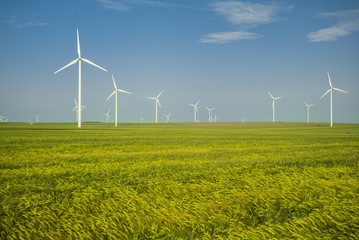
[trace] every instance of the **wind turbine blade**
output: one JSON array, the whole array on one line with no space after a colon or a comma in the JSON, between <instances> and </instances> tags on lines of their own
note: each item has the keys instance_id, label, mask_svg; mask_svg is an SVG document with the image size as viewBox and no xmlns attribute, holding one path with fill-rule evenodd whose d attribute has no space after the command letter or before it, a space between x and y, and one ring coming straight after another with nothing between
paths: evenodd
<instances>
[{"instance_id":1,"label":"wind turbine blade","mask_svg":"<svg viewBox=\"0 0 359 240\"><path fill-rule=\"evenodd\" d=\"M68 67L76 63L79 59L76 59L74 60L65 66L53 73L54 74L55 74Z\"/></svg>"},{"instance_id":2,"label":"wind turbine blade","mask_svg":"<svg viewBox=\"0 0 359 240\"><path fill-rule=\"evenodd\" d=\"M269 94L272 99L274 99L274 98L270 92L268 91Z\"/></svg>"},{"instance_id":3,"label":"wind turbine blade","mask_svg":"<svg viewBox=\"0 0 359 240\"><path fill-rule=\"evenodd\" d=\"M112 74L112 78L115 89L117 90L117 87L115 83L114 76Z\"/></svg>"},{"instance_id":4,"label":"wind turbine blade","mask_svg":"<svg viewBox=\"0 0 359 240\"><path fill-rule=\"evenodd\" d=\"M164 91L162 90L157 96L156 98L158 99L162 93Z\"/></svg>"},{"instance_id":5,"label":"wind turbine blade","mask_svg":"<svg viewBox=\"0 0 359 240\"><path fill-rule=\"evenodd\" d=\"M273 99L275 100L282 99L284 97L277 97L275 98Z\"/></svg>"},{"instance_id":6,"label":"wind turbine blade","mask_svg":"<svg viewBox=\"0 0 359 240\"><path fill-rule=\"evenodd\" d=\"M330 88L327 92L320 97L320 99L321 99L333 89Z\"/></svg>"},{"instance_id":7,"label":"wind turbine blade","mask_svg":"<svg viewBox=\"0 0 359 240\"><path fill-rule=\"evenodd\" d=\"M81 58L80 48L79 35L78 28L77 31L77 49L79 58Z\"/></svg>"},{"instance_id":8,"label":"wind turbine blade","mask_svg":"<svg viewBox=\"0 0 359 240\"><path fill-rule=\"evenodd\" d=\"M199 104L200 100L195 104L197 106Z\"/></svg>"},{"instance_id":9,"label":"wind turbine blade","mask_svg":"<svg viewBox=\"0 0 359 240\"><path fill-rule=\"evenodd\" d=\"M81 58L82 60L90 64L103 70L107 72L107 70L99 66L88 60L87 59Z\"/></svg>"},{"instance_id":10,"label":"wind turbine blade","mask_svg":"<svg viewBox=\"0 0 359 240\"><path fill-rule=\"evenodd\" d=\"M156 101L158 104L161 109L161 105L158 99L156 99Z\"/></svg>"},{"instance_id":11,"label":"wind turbine blade","mask_svg":"<svg viewBox=\"0 0 359 240\"><path fill-rule=\"evenodd\" d=\"M345 93L349 93L345 91L337 88L332 88L335 90L340 91Z\"/></svg>"},{"instance_id":12,"label":"wind turbine blade","mask_svg":"<svg viewBox=\"0 0 359 240\"><path fill-rule=\"evenodd\" d=\"M78 108L77 104L73 109L72 112L76 110Z\"/></svg>"},{"instance_id":13,"label":"wind turbine blade","mask_svg":"<svg viewBox=\"0 0 359 240\"><path fill-rule=\"evenodd\" d=\"M189 104L190 106L195 107L195 105L193 104Z\"/></svg>"},{"instance_id":14,"label":"wind turbine blade","mask_svg":"<svg viewBox=\"0 0 359 240\"><path fill-rule=\"evenodd\" d=\"M77 106L78 105L76 99L74 98L75 105Z\"/></svg>"},{"instance_id":15,"label":"wind turbine blade","mask_svg":"<svg viewBox=\"0 0 359 240\"><path fill-rule=\"evenodd\" d=\"M315 104L311 104L307 107L310 107L314 105Z\"/></svg>"},{"instance_id":16,"label":"wind turbine blade","mask_svg":"<svg viewBox=\"0 0 359 240\"><path fill-rule=\"evenodd\" d=\"M156 100L156 98L152 97L147 97L147 98L152 100Z\"/></svg>"},{"instance_id":17,"label":"wind turbine blade","mask_svg":"<svg viewBox=\"0 0 359 240\"><path fill-rule=\"evenodd\" d=\"M304 100L304 104L308 107L308 105Z\"/></svg>"},{"instance_id":18,"label":"wind turbine blade","mask_svg":"<svg viewBox=\"0 0 359 240\"><path fill-rule=\"evenodd\" d=\"M106 101L112 96L116 93L116 90L105 100Z\"/></svg>"},{"instance_id":19,"label":"wind turbine blade","mask_svg":"<svg viewBox=\"0 0 359 240\"><path fill-rule=\"evenodd\" d=\"M205 107L209 112L210 110L206 105Z\"/></svg>"},{"instance_id":20,"label":"wind turbine blade","mask_svg":"<svg viewBox=\"0 0 359 240\"><path fill-rule=\"evenodd\" d=\"M329 84L332 89L332 84L330 78L329 72L327 72L329 83Z\"/></svg>"},{"instance_id":21,"label":"wind turbine blade","mask_svg":"<svg viewBox=\"0 0 359 240\"><path fill-rule=\"evenodd\" d=\"M128 92L124 90L118 89L117 90L117 91L129 94L133 94L130 92Z\"/></svg>"}]
</instances>

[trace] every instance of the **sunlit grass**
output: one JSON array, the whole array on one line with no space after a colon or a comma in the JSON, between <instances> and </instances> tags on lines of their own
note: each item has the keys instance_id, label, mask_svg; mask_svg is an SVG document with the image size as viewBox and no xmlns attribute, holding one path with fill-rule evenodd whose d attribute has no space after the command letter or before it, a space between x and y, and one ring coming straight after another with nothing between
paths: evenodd
<instances>
[{"instance_id":1,"label":"sunlit grass","mask_svg":"<svg viewBox=\"0 0 359 240\"><path fill-rule=\"evenodd\" d=\"M359 183L358 179L359 141L359 124L338 124L332 129L327 124L283 123L218 123L120 124L117 130L112 124L96 123L84 123L82 129L77 129L76 124L66 123L14 124L0 124L0 168L1 238L11 239L226 239L356 239L359 233Z\"/></svg>"}]
</instances>

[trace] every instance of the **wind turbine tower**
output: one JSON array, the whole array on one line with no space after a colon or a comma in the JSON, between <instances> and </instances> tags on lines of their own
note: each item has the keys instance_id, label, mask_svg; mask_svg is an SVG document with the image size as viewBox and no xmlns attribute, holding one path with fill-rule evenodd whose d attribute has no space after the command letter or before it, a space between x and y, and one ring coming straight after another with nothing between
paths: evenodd
<instances>
[{"instance_id":1,"label":"wind turbine tower","mask_svg":"<svg viewBox=\"0 0 359 240\"><path fill-rule=\"evenodd\" d=\"M159 101L159 98L162 93L163 93L163 89L157 96L158 97L146 97L149 99L155 100L155 106L156 104L155 110L156 108L155 112L156 116L155 114L155 120L156 124L158 122L157 119L157 113L158 111L157 104L160 108L161 106L161 105Z\"/></svg>"},{"instance_id":2,"label":"wind turbine tower","mask_svg":"<svg viewBox=\"0 0 359 240\"><path fill-rule=\"evenodd\" d=\"M117 127L117 92L121 92L129 94L133 94L124 90L118 89L115 82L113 75L112 74L112 78L115 90L114 91L106 100L106 101L110 98L115 94L115 127Z\"/></svg>"},{"instance_id":3,"label":"wind turbine tower","mask_svg":"<svg viewBox=\"0 0 359 240\"><path fill-rule=\"evenodd\" d=\"M79 72L78 91L78 128L81 128L81 112L82 108L81 93L81 62L84 61L87 63L88 63L107 72L107 70L86 59L81 57L80 46L78 28L77 31L77 46L78 58L77 58L65 66L53 73L55 74L72 65L78 62L79 62Z\"/></svg>"},{"instance_id":4,"label":"wind turbine tower","mask_svg":"<svg viewBox=\"0 0 359 240\"><path fill-rule=\"evenodd\" d=\"M309 115L310 107L314 105L315 104L310 104L308 105L305 101L304 103L307 107L307 123L309 123Z\"/></svg>"},{"instance_id":5,"label":"wind turbine tower","mask_svg":"<svg viewBox=\"0 0 359 240\"><path fill-rule=\"evenodd\" d=\"M169 122L169 118L171 114L171 113L167 114L164 114L164 115L166 118L167 124Z\"/></svg>"},{"instance_id":6,"label":"wind turbine tower","mask_svg":"<svg viewBox=\"0 0 359 240\"><path fill-rule=\"evenodd\" d=\"M106 113L102 115L106 116L106 122L108 123L110 118L111 118L109 114L110 112L110 108L107 113Z\"/></svg>"},{"instance_id":7,"label":"wind turbine tower","mask_svg":"<svg viewBox=\"0 0 359 240\"><path fill-rule=\"evenodd\" d=\"M337 88L334 88L332 85L329 73L328 71L327 73L330 87L328 91L319 98L322 99L326 94L330 92L330 124L331 128L333 125L333 121L332 104L332 100L333 90L340 91L340 92L349 93L345 91Z\"/></svg>"},{"instance_id":8,"label":"wind turbine tower","mask_svg":"<svg viewBox=\"0 0 359 240\"><path fill-rule=\"evenodd\" d=\"M209 108L206 106L204 107L208 110L209 114L209 122L211 122L211 111L215 110L215 108Z\"/></svg>"},{"instance_id":9,"label":"wind turbine tower","mask_svg":"<svg viewBox=\"0 0 359 240\"><path fill-rule=\"evenodd\" d=\"M273 113L273 122L275 122L275 100L281 99L283 97L273 97L271 93L269 92L268 92L273 101L272 103Z\"/></svg>"},{"instance_id":10,"label":"wind turbine tower","mask_svg":"<svg viewBox=\"0 0 359 240\"><path fill-rule=\"evenodd\" d=\"M199 101L195 104L188 104L193 107L194 107L194 122L196 123L197 120L196 115L196 114L198 111L197 105L198 105L200 101Z\"/></svg>"}]
</instances>

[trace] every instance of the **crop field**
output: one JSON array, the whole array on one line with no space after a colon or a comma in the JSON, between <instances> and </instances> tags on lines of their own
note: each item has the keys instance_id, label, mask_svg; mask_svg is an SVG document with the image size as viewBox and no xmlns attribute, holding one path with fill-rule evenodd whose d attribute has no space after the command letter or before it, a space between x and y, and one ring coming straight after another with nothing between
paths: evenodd
<instances>
[{"instance_id":1,"label":"crop field","mask_svg":"<svg viewBox=\"0 0 359 240\"><path fill-rule=\"evenodd\" d=\"M40 123L32 125L21 123L2 123L0 127L0 239L359 239L359 124L337 124L331 129L328 124L310 123L162 123L158 124L144 123L121 123L117 129L110 123L84 123L82 129L77 129L76 123Z\"/></svg>"}]
</instances>

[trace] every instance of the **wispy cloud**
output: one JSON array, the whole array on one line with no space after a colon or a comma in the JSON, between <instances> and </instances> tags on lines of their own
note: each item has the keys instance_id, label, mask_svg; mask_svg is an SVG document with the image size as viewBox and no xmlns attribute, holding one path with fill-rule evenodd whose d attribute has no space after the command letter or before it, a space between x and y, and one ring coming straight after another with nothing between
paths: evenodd
<instances>
[{"instance_id":1,"label":"wispy cloud","mask_svg":"<svg viewBox=\"0 0 359 240\"><path fill-rule=\"evenodd\" d=\"M211 5L215 11L219 14L224 16L229 22L240 25L245 24L249 24L253 25L262 24L273 22L278 20L278 13L285 8L275 5L268 5L256 3L235 1L229 1L227 2L216 2Z\"/></svg>"},{"instance_id":2,"label":"wispy cloud","mask_svg":"<svg viewBox=\"0 0 359 240\"><path fill-rule=\"evenodd\" d=\"M249 40L256 39L260 37L261 36L255 33L247 32L235 31L237 32L222 32L209 34L207 35L203 38L199 40L202 43L211 43L222 44L234 41L246 39Z\"/></svg>"},{"instance_id":3,"label":"wispy cloud","mask_svg":"<svg viewBox=\"0 0 359 240\"><path fill-rule=\"evenodd\" d=\"M126 11L130 10L132 7L137 6L151 6L168 7L172 6L172 4L162 1L139 0L138 0L96 0L97 2L101 4L102 7L115 10Z\"/></svg>"},{"instance_id":4,"label":"wispy cloud","mask_svg":"<svg viewBox=\"0 0 359 240\"><path fill-rule=\"evenodd\" d=\"M261 24L265 24L281 20L278 16L279 12L291 10L292 6L281 6L273 4L264 4L240 1L219 1L213 3L210 5L213 11L222 16L229 22L238 26L243 29L253 28ZM230 32L213 33L206 35L205 38L200 39L200 42L205 43L225 43L245 39L256 39L260 37L260 35L255 33L251 33L246 31L234 31Z\"/></svg>"},{"instance_id":5,"label":"wispy cloud","mask_svg":"<svg viewBox=\"0 0 359 240\"><path fill-rule=\"evenodd\" d=\"M334 17L338 18L338 23L330 27L318 30L319 31L309 33L307 36L310 42L314 42L333 41L337 40L340 37L352 34L354 32L359 31L359 8L354 10L346 10L348 11L333 12L321 13L317 16L324 17Z\"/></svg>"},{"instance_id":6,"label":"wispy cloud","mask_svg":"<svg viewBox=\"0 0 359 240\"><path fill-rule=\"evenodd\" d=\"M49 25L45 22L38 20L37 21L37 16L38 15L34 14L30 16L23 16L20 18L16 16L5 16L1 23L8 25L10 27L16 28L18 29L22 29L26 27L41 27Z\"/></svg>"}]
</instances>

